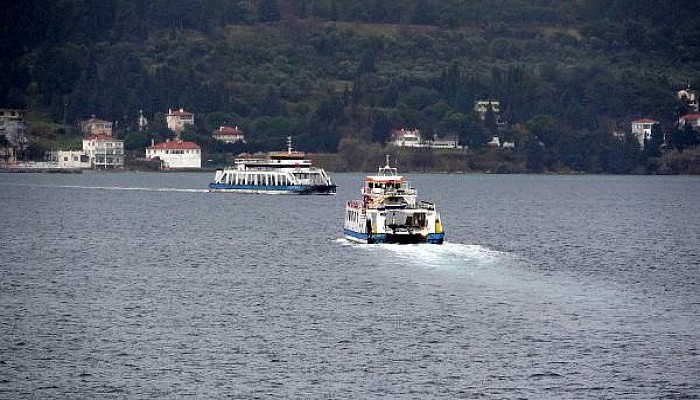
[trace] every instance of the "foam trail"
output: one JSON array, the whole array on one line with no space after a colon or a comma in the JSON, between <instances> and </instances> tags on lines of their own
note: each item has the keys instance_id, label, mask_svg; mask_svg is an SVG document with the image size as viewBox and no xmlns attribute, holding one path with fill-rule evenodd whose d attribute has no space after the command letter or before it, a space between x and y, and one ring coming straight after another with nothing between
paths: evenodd
<instances>
[{"instance_id":1,"label":"foam trail","mask_svg":"<svg viewBox=\"0 0 700 400\"><path fill-rule=\"evenodd\" d=\"M208 193L207 189L178 188L159 188L137 187L92 186L76 185L26 185L20 184L14 186L37 187L66 188L73 189L86 189L103 190L126 191L137 191L160 192L180 192L203 193Z\"/></svg>"},{"instance_id":2,"label":"foam trail","mask_svg":"<svg viewBox=\"0 0 700 400\"><path fill-rule=\"evenodd\" d=\"M426 268L455 269L467 269L471 271L490 267L513 261L517 258L508 253L499 252L480 245L469 245L446 242L442 245L427 245L423 244L415 245L391 244L360 245L356 244L351 245L373 252L379 252L390 255L399 263L411 265L416 265ZM349 243L343 239L339 239L339 243L343 242Z\"/></svg>"},{"instance_id":3,"label":"foam trail","mask_svg":"<svg viewBox=\"0 0 700 400\"><path fill-rule=\"evenodd\" d=\"M409 262L415 262L427 267L454 268L478 266L483 267L499 263L511 257L504 253L500 253L479 245L469 245L447 242L442 245L381 245L379 246L394 253L396 256Z\"/></svg>"}]
</instances>

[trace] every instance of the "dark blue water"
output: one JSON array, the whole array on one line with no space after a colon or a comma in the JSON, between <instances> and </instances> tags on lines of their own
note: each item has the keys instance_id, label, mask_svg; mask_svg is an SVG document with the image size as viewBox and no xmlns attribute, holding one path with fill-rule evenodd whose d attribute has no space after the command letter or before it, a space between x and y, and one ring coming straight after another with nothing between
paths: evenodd
<instances>
[{"instance_id":1,"label":"dark blue water","mask_svg":"<svg viewBox=\"0 0 700 400\"><path fill-rule=\"evenodd\" d=\"M700 181L699 177L431 175L407 175L425 199L434 200L441 209L449 240L444 246L352 245L341 239L344 202L359 195L362 174L333 174L340 186L337 196L267 196L205 193L211 174L93 173L74 175L0 173L0 398L559 398L700 398Z\"/></svg>"}]
</instances>

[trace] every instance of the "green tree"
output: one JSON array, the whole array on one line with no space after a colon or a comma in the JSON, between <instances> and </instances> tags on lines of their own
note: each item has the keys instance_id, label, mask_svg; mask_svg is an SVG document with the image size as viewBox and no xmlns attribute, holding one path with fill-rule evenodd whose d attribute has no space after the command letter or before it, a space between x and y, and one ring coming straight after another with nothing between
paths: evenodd
<instances>
[{"instance_id":1,"label":"green tree","mask_svg":"<svg viewBox=\"0 0 700 400\"><path fill-rule=\"evenodd\" d=\"M380 113L374 122L372 129L372 141L381 144L383 147L389 139L391 134L392 126L391 122L388 116L384 113Z\"/></svg>"},{"instance_id":2,"label":"green tree","mask_svg":"<svg viewBox=\"0 0 700 400\"><path fill-rule=\"evenodd\" d=\"M678 128L672 130L671 137L671 145L681 153L686 149L696 146L700 143L700 138L697 133L690 124L685 124L676 127Z\"/></svg>"},{"instance_id":3,"label":"green tree","mask_svg":"<svg viewBox=\"0 0 700 400\"><path fill-rule=\"evenodd\" d=\"M528 171L536 173L543 172L544 168L544 155L545 153L544 144L538 140L530 140L527 145L527 152L526 167Z\"/></svg>"},{"instance_id":4,"label":"green tree","mask_svg":"<svg viewBox=\"0 0 700 400\"><path fill-rule=\"evenodd\" d=\"M258 21L263 22L275 22L281 20L281 15L278 7L277 0L260 0L258 5L257 12Z\"/></svg>"},{"instance_id":5,"label":"green tree","mask_svg":"<svg viewBox=\"0 0 700 400\"><path fill-rule=\"evenodd\" d=\"M365 51L359 64L356 71L356 77L359 77L365 74L370 73L376 72L375 58L374 51L370 49Z\"/></svg>"},{"instance_id":6,"label":"green tree","mask_svg":"<svg viewBox=\"0 0 700 400\"><path fill-rule=\"evenodd\" d=\"M560 133L555 120L551 116L545 115L537 115L526 122L526 126L536 140L542 142L545 146L550 147L556 146L559 143Z\"/></svg>"},{"instance_id":7,"label":"green tree","mask_svg":"<svg viewBox=\"0 0 700 400\"><path fill-rule=\"evenodd\" d=\"M434 23L434 19L433 10L429 4L427 0L417 0L416 5L414 9L412 20L413 24L424 25L429 25Z\"/></svg>"}]
</instances>

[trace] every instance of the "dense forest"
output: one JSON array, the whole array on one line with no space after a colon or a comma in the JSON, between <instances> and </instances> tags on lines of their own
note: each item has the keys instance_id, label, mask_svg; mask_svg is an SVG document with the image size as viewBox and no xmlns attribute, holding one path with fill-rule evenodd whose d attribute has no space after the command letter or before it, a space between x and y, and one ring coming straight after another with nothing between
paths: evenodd
<instances>
[{"instance_id":1,"label":"dense forest","mask_svg":"<svg viewBox=\"0 0 700 400\"><path fill-rule=\"evenodd\" d=\"M455 136L470 149L456 157L478 159L488 157L485 144L494 134L516 143L516 148L491 157L503 158L507 171L656 172L699 172L698 133L677 126L678 117L689 111L676 97L679 88L700 88L700 7L691 0L502 0L440 0L23 0L6 4L1 25L0 107L28 108L36 123L31 125L31 136L64 140L76 135L75 129L60 129L92 115L113 121L127 148L134 151L170 135L161 120L169 108L184 108L196 114L196 124L183 135L201 144L212 159L231 152L279 149L288 135L294 136L297 147L306 151L346 155L337 168L355 168L357 155L381 153L392 128L417 128L430 135ZM212 140L210 132L223 123L244 128L248 142L245 146L224 146ZM651 141L642 149L629 133L630 121L643 116L660 121ZM480 120L473 111L476 100L499 100L504 125L496 126L491 119ZM144 133L135 128L140 109L152 123ZM417 160L435 158L424 150L410 156Z\"/></svg>"}]
</instances>

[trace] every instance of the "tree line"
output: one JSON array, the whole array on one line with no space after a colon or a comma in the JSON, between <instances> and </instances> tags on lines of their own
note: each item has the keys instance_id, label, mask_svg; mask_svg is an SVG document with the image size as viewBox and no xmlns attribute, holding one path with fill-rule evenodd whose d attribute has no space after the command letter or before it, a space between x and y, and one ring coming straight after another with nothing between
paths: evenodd
<instances>
[{"instance_id":1,"label":"tree line","mask_svg":"<svg viewBox=\"0 0 700 400\"><path fill-rule=\"evenodd\" d=\"M32 0L9 6L2 25L3 70L11 72L0 77L0 101L8 107L41 107L52 120L74 122L93 114L118 123L131 148L169 134L158 123L166 109L183 107L197 114L198 126L191 132L212 154L227 151L207 137L217 124L236 124L248 134L248 151L277 149L285 136L293 134L298 147L313 152L337 152L344 137L384 146L392 128L420 128L424 133L458 137L461 143L478 152L494 134L515 142L531 171L565 168L582 171L629 172L648 165L647 159L660 157L653 144L643 150L632 141L610 134L614 131L629 131L630 120L648 116L658 120L668 143L680 151L694 147L696 136L674 126L685 105L674 97L676 90L687 85L700 89L700 26L694 23L700 13L689 1L588 1L584 2L508 0L496 3L488 1L403 1L267 0L236 2L221 0L182 1L70 0L60 1ZM495 127L491 120L481 121L472 110L476 100L499 100L504 126ZM146 133L136 131L134 125L140 109L156 124Z\"/></svg>"}]
</instances>

